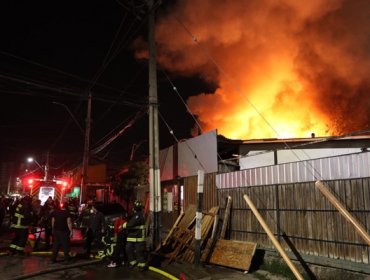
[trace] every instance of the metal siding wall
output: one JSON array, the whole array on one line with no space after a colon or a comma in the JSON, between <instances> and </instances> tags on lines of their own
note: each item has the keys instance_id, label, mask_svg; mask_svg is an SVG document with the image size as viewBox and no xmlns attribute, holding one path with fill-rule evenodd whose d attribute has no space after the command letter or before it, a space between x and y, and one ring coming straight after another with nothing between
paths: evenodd
<instances>
[{"instance_id":1,"label":"metal siding wall","mask_svg":"<svg viewBox=\"0 0 370 280\"><path fill-rule=\"evenodd\" d=\"M281 184L303 182L310 182L318 180L331 180L370 177L370 152L364 152L355 154L297 162L282 164L272 166L248 169L234 172L219 174L216 176L217 188L234 188L246 186L253 186L275 184Z\"/></svg>"}]
</instances>

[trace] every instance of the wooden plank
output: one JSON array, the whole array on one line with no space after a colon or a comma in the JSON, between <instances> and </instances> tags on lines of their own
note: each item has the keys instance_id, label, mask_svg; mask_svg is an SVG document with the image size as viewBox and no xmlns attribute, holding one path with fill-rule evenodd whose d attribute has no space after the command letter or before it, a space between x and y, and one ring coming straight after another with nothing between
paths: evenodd
<instances>
[{"instance_id":1,"label":"wooden plank","mask_svg":"<svg viewBox=\"0 0 370 280\"><path fill-rule=\"evenodd\" d=\"M195 205L189 205L184 212L184 215L180 222L179 222L178 226L180 229L184 229L188 228L193 221L194 221L195 217L196 208Z\"/></svg>"},{"instance_id":2,"label":"wooden plank","mask_svg":"<svg viewBox=\"0 0 370 280\"><path fill-rule=\"evenodd\" d=\"M184 212L182 212L178 217L176 221L168 234L164 240L159 246L161 246L166 245L168 241L174 232L175 229L177 228L180 221L183 217L184 216ZM158 247L156 251L158 251L160 247Z\"/></svg>"},{"instance_id":3,"label":"wooden plank","mask_svg":"<svg viewBox=\"0 0 370 280\"><path fill-rule=\"evenodd\" d=\"M212 227L215 215L218 213L219 208L217 205L216 207L212 207L209 211L209 212L205 213L202 219L201 224L202 222L201 237L201 247L202 249L204 243L207 239L210 231ZM190 262L193 262L194 258L195 239L194 238L191 242L191 246L187 247L187 249L184 254L182 260Z\"/></svg>"},{"instance_id":4,"label":"wooden plank","mask_svg":"<svg viewBox=\"0 0 370 280\"><path fill-rule=\"evenodd\" d=\"M201 258L201 262L205 262L208 263L212 252L217 241L217 239L211 238L209 238L205 247L203 251L202 252Z\"/></svg>"},{"instance_id":5,"label":"wooden plank","mask_svg":"<svg viewBox=\"0 0 370 280\"><path fill-rule=\"evenodd\" d=\"M223 219L222 227L220 235L220 239L224 239L225 238L227 226L229 222L230 213L231 209L232 200L231 196L228 196L227 201L227 203L225 213Z\"/></svg>"},{"instance_id":6,"label":"wooden plank","mask_svg":"<svg viewBox=\"0 0 370 280\"><path fill-rule=\"evenodd\" d=\"M184 247L188 247L191 241L194 237L193 233L190 231L183 231L180 238L176 238L177 244L176 243L175 250L169 255L169 259L168 262L171 262L176 259L179 259L183 251Z\"/></svg>"},{"instance_id":7,"label":"wooden plank","mask_svg":"<svg viewBox=\"0 0 370 280\"><path fill-rule=\"evenodd\" d=\"M370 199L368 199L370 196L370 184L369 180L362 180L363 194L363 201L364 205L363 210L370 210ZM369 264L370 262L370 246L363 246L362 249L362 254L363 262ZM369 231L370 229L370 217L369 213L364 213L364 220L363 224Z\"/></svg>"},{"instance_id":8,"label":"wooden plank","mask_svg":"<svg viewBox=\"0 0 370 280\"><path fill-rule=\"evenodd\" d=\"M257 243L247 242L243 241L227 240L223 240L221 239L216 241L216 243L210 257L209 263L248 271L251 265L251 262L256 250Z\"/></svg>"},{"instance_id":9,"label":"wooden plank","mask_svg":"<svg viewBox=\"0 0 370 280\"><path fill-rule=\"evenodd\" d=\"M217 230L218 229L219 215L215 215L214 220L212 231L211 236L212 239L216 238Z\"/></svg>"}]
</instances>

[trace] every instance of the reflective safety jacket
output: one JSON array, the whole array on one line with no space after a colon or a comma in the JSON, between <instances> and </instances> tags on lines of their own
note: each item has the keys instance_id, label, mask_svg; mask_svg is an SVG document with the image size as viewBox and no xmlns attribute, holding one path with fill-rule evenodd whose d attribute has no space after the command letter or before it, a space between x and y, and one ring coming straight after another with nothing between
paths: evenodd
<instances>
[{"instance_id":1,"label":"reflective safety jacket","mask_svg":"<svg viewBox=\"0 0 370 280\"><path fill-rule=\"evenodd\" d=\"M16 207L15 212L13 216L12 221L11 228L22 228L20 229L28 228L32 223L32 213L31 209L30 209L23 204L21 203L19 203Z\"/></svg>"},{"instance_id":2,"label":"reflective safety jacket","mask_svg":"<svg viewBox=\"0 0 370 280\"><path fill-rule=\"evenodd\" d=\"M103 258L112 256L114 254L114 250L116 245L116 240L117 242L114 232L114 225L109 224L107 227L107 230L105 234L102 238L102 240L101 240L104 245L104 250L102 250L98 251L98 258L102 259Z\"/></svg>"},{"instance_id":3,"label":"reflective safety jacket","mask_svg":"<svg viewBox=\"0 0 370 280\"><path fill-rule=\"evenodd\" d=\"M127 230L127 241L130 242L145 242L145 220L141 210L139 211L134 213L134 215L128 222L123 224L122 227L123 228Z\"/></svg>"}]
</instances>

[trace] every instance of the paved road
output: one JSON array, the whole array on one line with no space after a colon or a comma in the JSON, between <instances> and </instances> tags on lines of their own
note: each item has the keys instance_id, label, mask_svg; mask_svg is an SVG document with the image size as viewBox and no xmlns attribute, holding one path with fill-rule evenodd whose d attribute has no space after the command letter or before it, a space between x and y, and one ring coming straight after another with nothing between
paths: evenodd
<instances>
[{"instance_id":1,"label":"paved road","mask_svg":"<svg viewBox=\"0 0 370 280\"><path fill-rule=\"evenodd\" d=\"M66 266L61 263L53 264L50 263L50 252L38 254L38 252L33 252L29 244L26 249L31 255L25 256L10 256L6 254L11 238L11 234L4 228L0 230L0 279L69 279L85 279L92 280L97 279L101 280L116 279L155 279L162 280L167 278L158 273L151 271L142 272L125 267L107 268L105 263L90 259L76 258L73 264ZM163 264L162 270L180 279L182 274L186 276L182 279L190 280L194 279L213 280L242 280L271 279L275 280L285 279L282 277L277 277L265 271L257 271L247 274L237 270L224 268L219 266L209 266L201 267L186 263L172 263L167 265ZM73 240L71 250L78 255L83 251L81 244L82 236L76 233ZM35 276L26 278L21 275L37 275ZM96 262L94 265L91 265L92 260Z\"/></svg>"},{"instance_id":2,"label":"paved road","mask_svg":"<svg viewBox=\"0 0 370 280\"><path fill-rule=\"evenodd\" d=\"M109 268L102 264L96 264L77 268L65 269L44 274L41 274L34 277L27 279L38 279L42 280L53 279L77 279L101 280L108 279L133 279L163 280L168 279L163 276L157 273L150 271L141 272L137 270L125 267Z\"/></svg>"}]
</instances>

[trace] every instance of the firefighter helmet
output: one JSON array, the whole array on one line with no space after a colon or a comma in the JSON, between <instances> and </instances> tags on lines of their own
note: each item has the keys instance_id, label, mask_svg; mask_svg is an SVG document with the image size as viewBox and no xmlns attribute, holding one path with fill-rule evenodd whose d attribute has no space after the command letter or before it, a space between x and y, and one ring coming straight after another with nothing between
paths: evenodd
<instances>
[{"instance_id":1,"label":"firefighter helmet","mask_svg":"<svg viewBox=\"0 0 370 280\"><path fill-rule=\"evenodd\" d=\"M133 206L135 210L141 210L143 207L142 203L139 201L137 200L135 201Z\"/></svg>"}]
</instances>

